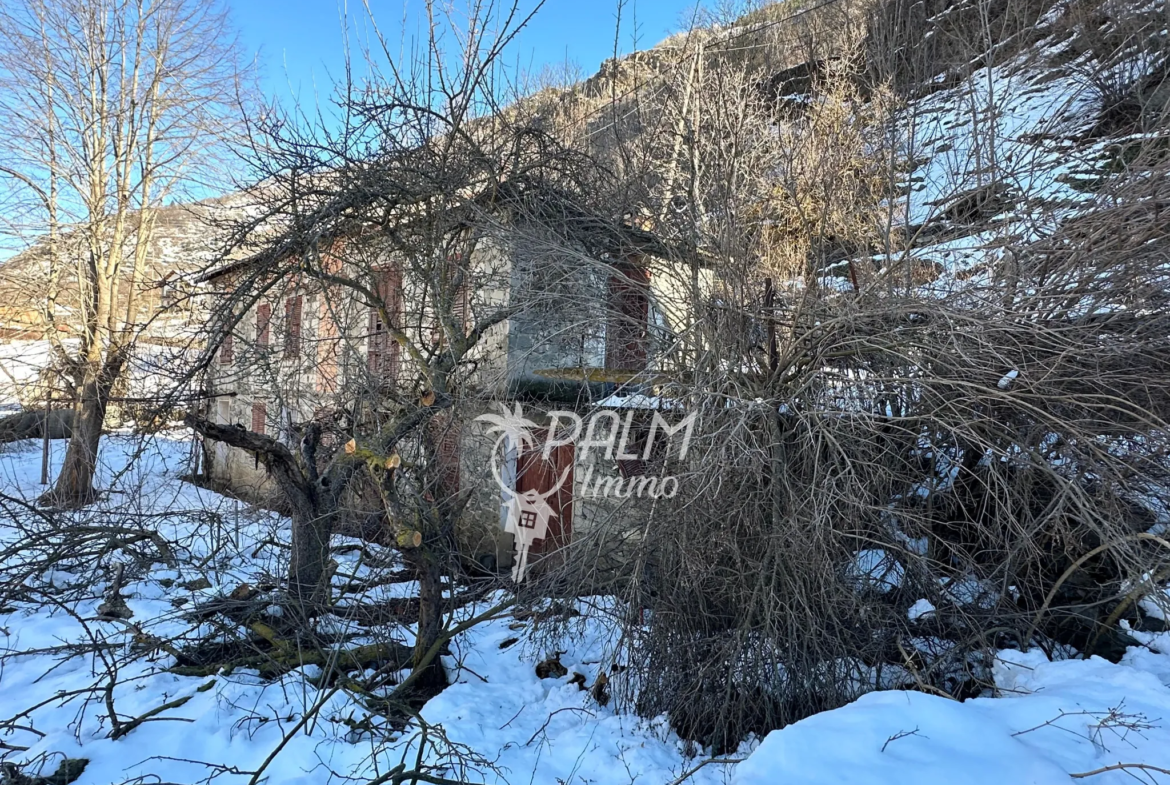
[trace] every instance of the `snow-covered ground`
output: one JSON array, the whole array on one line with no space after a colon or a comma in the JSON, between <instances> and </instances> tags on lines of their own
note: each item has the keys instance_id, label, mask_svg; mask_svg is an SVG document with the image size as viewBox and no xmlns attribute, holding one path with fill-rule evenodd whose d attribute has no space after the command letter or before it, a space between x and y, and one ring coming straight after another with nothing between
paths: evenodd
<instances>
[{"instance_id":1,"label":"snow-covered ground","mask_svg":"<svg viewBox=\"0 0 1170 785\"><path fill-rule=\"evenodd\" d=\"M828 783L899 783L905 785L991 785L998 783L1053 785L1070 782L1070 775L1084 774L1121 763L1170 769L1170 691L1167 687L1169 658L1134 649L1121 666L1098 659L1049 662L1041 652L1003 652L994 676L1002 696L958 701L919 692L891 691L868 694L848 706L814 716L769 735L748 760L737 767L733 782L744 785L791 781L809 785ZM1131 768L1104 772L1085 779L1098 783L1170 782L1170 773Z\"/></svg>"},{"instance_id":2,"label":"snow-covered ground","mask_svg":"<svg viewBox=\"0 0 1170 785\"><path fill-rule=\"evenodd\" d=\"M42 369L51 365L51 349L48 341L38 340L11 340L0 342L0 406L6 410L18 408L22 400L32 394L30 389L35 383Z\"/></svg>"},{"instance_id":3,"label":"snow-covered ground","mask_svg":"<svg viewBox=\"0 0 1170 785\"><path fill-rule=\"evenodd\" d=\"M28 576L29 599L0 610L0 754L5 762L36 761L46 774L55 770L62 756L90 760L78 783L247 783L274 752L261 777L272 783L368 782L405 762L412 769L419 758L420 726L388 729L350 693L317 685L320 668L308 665L272 682L247 669L197 676L177 675L162 639L177 645L212 631L184 614L197 604L247 584L258 588L280 571L285 520L180 481L190 456L190 443L177 434L142 440L122 434L105 441L101 485L111 492L78 520L144 521L172 544L178 564L138 567L120 551L93 564L65 564L42 579ZM745 743L740 753L703 766L663 720L639 720L614 698L603 706L572 680L579 673L590 686L612 665L613 638L601 598L578 603L583 616L558 657L567 675L539 678L535 665L553 653L542 648L539 621L509 612L459 635L445 664L454 683L423 706L420 716L429 727L422 761L451 767L430 773L472 783L663 785L676 782L749 785L776 783L1052 784L1121 763L1170 769L1170 655L1170 636L1136 633L1150 648L1133 648L1119 666L1098 659L1050 662L1039 652L1003 652L995 673L999 695L959 702L921 692L883 691ZM0 452L0 492L5 500L0 549L19 537L13 521L31 515L15 501L39 493L40 444L25 441ZM133 615L127 622L97 619L113 560L126 559L129 582L122 592ZM1095 783L1170 782L1170 773L1128 767L1086 777ZM340 582L370 574L357 549L338 553ZM111 709L124 724L170 704L120 738L111 739ZM371 631L334 616L334 629L356 633L355 643L373 639ZM414 587L408 582L379 587L380 598L408 596ZM379 638L411 643L411 628L378 629ZM501 599L497 594L458 611L469 617ZM321 703L313 721L299 725L307 710Z\"/></svg>"},{"instance_id":4,"label":"snow-covered ground","mask_svg":"<svg viewBox=\"0 0 1170 785\"><path fill-rule=\"evenodd\" d=\"M284 520L178 480L188 467L190 442L160 437L143 442L126 435L105 441L101 485L114 490L97 505L104 513L171 514L157 519L158 531L175 543L184 563L211 558L202 570L160 564L121 591L134 615L129 624L96 620L108 570L58 570L47 578L53 585L88 584L90 597L68 607L37 607L32 603L0 613L0 718L26 727L0 736L0 740L29 750L0 752L15 762L49 755L44 769L54 771L61 755L91 760L79 784L133 781L200 782L216 774L216 781L246 783L308 708L325 699L318 720L293 736L263 773L270 783L322 783L332 775L370 780L403 760L414 764L419 734L410 728L386 740L359 727L371 715L345 692L330 693L312 683L320 668L311 665L272 683L247 670L207 677L180 676L168 671L175 658L161 650L144 659L137 650L146 636L182 641L207 630L183 618L183 607L225 594L244 583L260 587L278 568L279 550L262 542L287 538ZM460 748L472 769L459 773L470 782L670 782L689 766L683 743L660 722L647 722L596 702L566 677L539 679L533 666L548 654L529 640L534 625L506 615L459 636L445 662L455 683L423 707L422 718L444 730L445 742L430 735L426 755L436 761ZM40 444L24 441L0 453L0 493L31 500L39 493ZM581 673L593 685L600 670L608 667L606 625L588 620L558 658L570 674ZM119 663L119 682L111 693L114 708L124 722L172 701L188 699L183 705L164 711L120 739L111 740L105 691L107 662ZM54 648L69 642L112 643L111 650L74 657ZM357 555L338 554L339 575L365 576ZM410 627L382 632L406 644L413 642ZM724 781L711 769L690 780L699 783ZM218 542L209 517L224 525L228 542ZM470 616L492 605L494 597L461 611ZM410 583L382 588L381 598L401 593ZM206 588L184 589L200 577L208 579ZM11 541L13 532L0 528L0 546ZM63 443L54 443L54 465L59 465ZM123 472L131 455L138 460Z\"/></svg>"}]
</instances>

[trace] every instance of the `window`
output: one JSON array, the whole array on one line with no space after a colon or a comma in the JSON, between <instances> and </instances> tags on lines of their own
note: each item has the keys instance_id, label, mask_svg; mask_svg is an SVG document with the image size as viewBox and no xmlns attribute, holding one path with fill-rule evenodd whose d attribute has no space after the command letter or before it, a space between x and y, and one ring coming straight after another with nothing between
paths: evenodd
<instances>
[{"instance_id":1,"label":"window","mask_svg":"<svg viewBox=\"0 0 1170 785\"><path fill-rule=\"evenodd\" d=\"M286 358L293 357L299 354L301 349L302 295L294 295L285 300L285 329L284 354Z\"/></svg>"},{"instance_id":2,"label":"window","mask_svg":"<svg viewBox=\"0 0 1170 785\"><path fill-rule=\"evenodd\" d=\"M270 303L262 303L257 306L256 315L256 344L261 347L268 347L270 343L270 331L271 315L272 309Z\"/></svg>"},{"instance_id":3,"label":"window","mask_svg":"<svg viewBox=\"0 0 1170 785\"><path fill-rule=\"evenodd\" d=\"M369 316L368 365L371 374L383 380L391 381L397 378L399 365L400 346L389 334L387 325L383 323L381 309L371 307ZM401 273L397 267L389 267L373 272L376 291L384 306L386 312L391 320L397 320L401 314Z\"/></svg>"},{"instance_id":4,"label":"window","mask_svg":"<svg viewBox=\"0 0 1170 785\"><path fill-rule=\"evenodd\" d=\"M638 260L632 259L617 265L609 278L609 315L606 333L606 345L605 368L612 370L644 370L647 364L649 353L649 270L639 264Z\"/></svg>"},{"instance_id":5,"label":"window","mask_svg":"<svg viewBox=\"0 0 1170 785\"><path fill-rule=\"evenodd\" d=\"M233 361L234 357L233 335L229 333L223 336L219 351L219 362L224 365L229 364Z\"/></svg>"},{"instance_id":6,"label":"window","mask_svg":"<svg viewBox=\"0 0 1170 785\"><path fill-rule=\"evenodd\" d=\"M265 434L266 430L266 404L263 402L254 402L252 406L252 417L251 430L256 433L261 434Z\"/></svg>"}]
</instances>

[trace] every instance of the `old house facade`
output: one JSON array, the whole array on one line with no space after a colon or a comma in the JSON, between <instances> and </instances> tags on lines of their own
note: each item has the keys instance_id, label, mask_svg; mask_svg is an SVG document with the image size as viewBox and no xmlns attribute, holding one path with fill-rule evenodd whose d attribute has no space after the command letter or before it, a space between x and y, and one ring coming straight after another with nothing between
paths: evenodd
<instances>
[{"instance_id":1,"label":"old house facade","mask_svg":"<svg viewBox=\"0 0 1170 785\"><path fill-rule=\"evenodd\" d=\"M573 485L604 474L621 477L638 471L629 460L607 460L585 467L570 443L544 454L542 435L527 450L524 440L499 440L482 414L504 402L521 403L531 411L568 408L586 415L600 404L636 400L613 394L647 392L669 367L672 338L686 328L696 270L650 253L633 242L604 258L587 258L579 248L563 254L544 246L527 247L488 235L470 239L443 264L422 267L398 260L354 253L341 241L321 259L322 270L360 282L384 307L374 307L347 288L329 286L328 275L289 275L243 309L222 342L208 373L209 419L283 440L294 440L299 427L316 419L360 416L367 423L389 416L396 397L416 388L417 364L410 352L441 350L443 343L502 312L508 313L483 333L463 363L460 382L471 403L437 425L440 450L452 483L470 496L461 517L461 540L466 551L485 562L506 568L516 554L507 512L522 495L547 501L553 514L545 535L532 544L533 556L546 559L594 521L632 502L621 499L586 499ZM207 473L215 483L262 502L275 488L264 467L251 454L221 442L207 442ZM204 278L220 298L230 297L246 267L239 263L210 271ZM446 309L435 308L436 276L448 270L462 279ZM409 347L393 339L385 321L412 336ZM537 414L531 424L542 430L548 422ZM702 286L709 286L709 271L701 271Z\"/></svg>"}]
</instances>

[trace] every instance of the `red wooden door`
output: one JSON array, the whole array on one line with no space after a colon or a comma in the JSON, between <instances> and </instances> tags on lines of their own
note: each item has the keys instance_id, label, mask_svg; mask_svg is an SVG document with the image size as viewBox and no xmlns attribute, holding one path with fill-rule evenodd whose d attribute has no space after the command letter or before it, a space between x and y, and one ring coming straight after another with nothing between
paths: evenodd
<instances>
[{"instance_id":1,"label":"red wooden door","mask_svg":"<svg viewBox=\"0 0 1170 785\"><path fill-rule=\"evenodd\" d=\"M562 549L571 542L572 530L574 467L575 453L574 444L558 445L552 450L548 462L543 457L544 444L540 444L529 450L519 451L516 463L516 493L534 491L543 496L556 515L549 520L546 537L535 541L530 550L530 565L539 558L543 560Z\"/></svg>"}]
</instances>

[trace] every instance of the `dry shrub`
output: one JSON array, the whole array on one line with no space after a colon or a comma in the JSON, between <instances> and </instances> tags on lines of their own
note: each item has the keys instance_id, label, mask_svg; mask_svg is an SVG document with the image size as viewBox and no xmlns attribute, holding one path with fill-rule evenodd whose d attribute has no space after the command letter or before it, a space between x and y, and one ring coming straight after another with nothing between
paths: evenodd
<instances>
[{"instance_id":1,"label":"dry shrub","mask_svg":"<svg viewBox=\"0 0 1170 785\"><path fill-rule=\"evenodd\" d=\"M1170 39L1166 34L1166 12L1164 4L1155 3L1146 5L1124 2L1081 1L1068 3L1053 23L1053 33L1064 44L1055 56L1089 91L1098 107L1097 121L1090 134L1095 136L1154 129L1164 122L1170 84Z\"/></svg>"},{"instance_id":2,"label":"dry shrub","mask_svg":"<svg viewBox=\"0 0 1170 785\"><path fill-rule=\"evenodd\" d=\"M900 164L892 154L879 163L861 153L874 143L861 109L828 91L766 141L750 136L761 115L745 94L724 90L709 116L722 130L698 138L703 170L681 178L676 190L703 207L702 238L719 250L715 291L695 312L686 364L659 391L699 416L688 454L656 469L679 478L679 495L635 506L577 542L578 555L542 585L581 592L615 591L627 602L619 661L631 668L622 697L650 717L665 712L682 735L726 751L750 733L766 731L881 687L905 687L962 698L993 688L989 668L996 648L1041 646L1053 656L1097 653L1117 660L1131 642L1119 622L1143 623L1136 601L1167 575L1170 547L1152 528L1170 509L1167 454L1170 318L1166 308L1170 239L1162 213L1170 192L1170 178L1157 138L1142 144L1098 191L1097 203L1052 216L1056 231L1005 251L987 247L986 273L932 287L890 286L882 278L833 289L813 268L769 264L776 254L815 261L814 239L850 235L860 246L897 235L896 215L883 235L876 201ZM591 556L605 543L620 543L622 570L601 583ZM790 234L805 246L774 248L782 209L808 220ZM805 154L784 158L786 133ZM872 167L872 181L857 173L857 161Z\"/></svg>"},{"instance_id":3,"label":"dry shrub","mask_svg":"<svg viewBox=\"0 0 1170 785\"><path fill-rule=\"evenodd\" d=\"M1170 555L1142 534L1157 520L1150 506L1167 505L1166 489L1150 490L1165 474L1166 315L1159 312L1142 317L1039 314L1031 297L1005 309L980 309L963 300L889 299L836 302L788 318L792 336L772 367L728 376L703 390L679 390L701 423L684 466L673 467L683 490L649 510L633 558L639 580L626 586L630 602L649 611L649 623L630 625L630 660L640 672L639 709L651 715L667 711L680 733L720 748L733 747L746 732L768 730L882 686L910 686L964 697L989 686L987 662L993 648L1057 641L1117 658L1125 649L1116 619L1132 613L1132 587L1145 586ZM907 611L922 598L938 609L930 619L910 620Z\"/></svg>"},{"instance_id":4,"label":"dry shrub","mask_svg":"<svg viewBox=\"0 0 1170 785\"><path fill-rule=\"evenodd\" d=\"M858 66L855 58L837 60L824 70L804 109L780 124L776 136L775 163L770 192L759 204L760 229L758 250L766 270L783 278L800 277L809 288L814 287L825 268L844 261L848 277L856 289L873 270L847 261L861 252L887 251L889 209L883 202L895 189L890 164L899 157L885 128L897 103L884 86L862 91L857 80Z\"/></svg>"}]
</instances>

